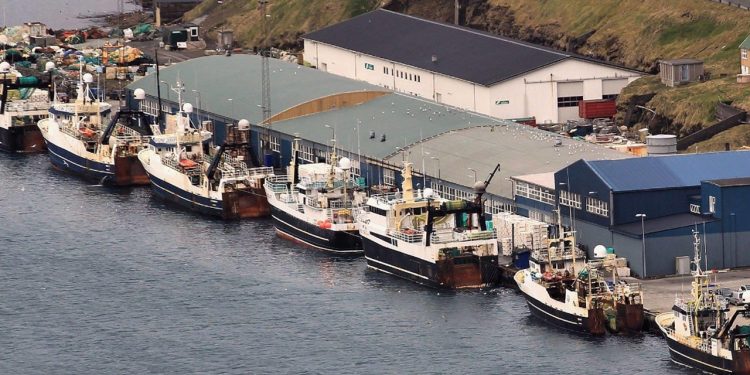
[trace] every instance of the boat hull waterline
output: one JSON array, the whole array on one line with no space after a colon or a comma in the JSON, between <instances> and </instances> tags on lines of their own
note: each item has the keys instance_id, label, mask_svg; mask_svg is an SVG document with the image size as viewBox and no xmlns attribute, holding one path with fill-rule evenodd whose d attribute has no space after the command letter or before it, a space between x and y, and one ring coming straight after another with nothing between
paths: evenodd
<instances>
[{"instance_id":1,"label":"boat hull waterline","mask_svg":"<svg viewBox=\"0 0 750 375\"><path fill-rule=\"evenodd\" d=\"M326 229L295 217L278 208L271 206L271 214L274 225L279 236L299 243L308 247L322 251L333 255L346 256L357 256L362 255L362 240L357 230L334 230Z\"/></svg>"},{"instance_id":2,"label":"boat hull waterline","mask_svg":"<svg viewBox=\"0 0 750 375\"><path fill-rule=\"evenodd\" d=\"M0 151L12 153L34 153L45 152L46 147L43 136L37 125L33 124L32 125L16 126L5 128L0 127Z\"/></svg>"},{"instance_id":3,"label":"boat hull waterline","mask_svg":"<svg viewBox=\"0 0 750 375\"><path fill-rule=\"evenodd\" d=\"M461 264L454 263L452 259L438 261L434 263L394 250L367 238L363 238L364 251L368 267L431 287L441 289L481 288L496 285L499 281L499 272L497 266L497 256L472 256L469 261Z\"/></svg>"}]
</instances>

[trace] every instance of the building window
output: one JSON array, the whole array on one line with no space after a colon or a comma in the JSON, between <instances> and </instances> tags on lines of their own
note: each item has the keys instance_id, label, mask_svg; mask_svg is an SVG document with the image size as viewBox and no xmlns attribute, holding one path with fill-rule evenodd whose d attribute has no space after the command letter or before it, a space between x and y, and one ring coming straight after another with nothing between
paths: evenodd
<instances>
[{"instance_id":1,"label":"building window","mask_svg":"<svg viewBox=\"0 0 750 375\"><path fill-rule=\"evenodd\" d=\"M304 145L303 144L300 148L299 157L300 159L311 163L314 162L314 151L313 147Z\"/></svg>"},{"instance_id":2,"label":"building window","mask_svg":"<svg viewBox=\"0 0 750 375\"><path fill-rule=\"evenodd\" d=\"M393 170L387 169L383 169L383 181L384 185L391 186L395 186L395 171Z\"/></svg>"},{"instance_id":3,"label":"building window","mask_svg":"<svg viewBox=\"0 0 750 375\"><path fill-rule=\"evenodd\" d=\"M324 149L318 149L314 152L317 158L317 162L318 161L324 160L326 163L330 163L330 158L329 160L331 153Z\"/></svg>"},{"instance_id":4,"label":"building window","mask_svg":"<svg viewBox=\"0 0 750 375\"><path fill-rule=\"evenodd\" d=\"M579 194L571 193L565 190L560 190L560 204L565 206L572 207L577 209L581 209L582 205L581 204L581 199Z\"/></svg>"},{"instance_id":5,"label":"building window","mask_svg":"<svg viewBox=\"0 0 750 375\"><path fill-rule=\"evenodd\" d=\"M715 213L716 211L715 212L716 197L714 196L709 196L709 212L711 213Z\"/></svg>"},{"instance_id":6,"label":"building window","mask_svg":"<svg viewBox=\"0 0 750 375\"><path fill-rule=\"evenodd\" d=\"M555 201L554 196L549 190L545 189L540 186L526 183L521 181L514 181L515 188L514 191L515 196L520 196L551 205L554 205Z\"/></svg>"},{"instance_id":7,"label":"building window","mask_svg":"<svg viewBox=\"0 0 750 375\"><path fill-rule=\"evenodd\" d=\"M615 99L618 97L618 94L606 94L602 96L602 99L606 100Z\"/></svg>"},{"instance_id":8,"label":"building window","mask_svg":"<svg viewBox=\"0 0 750 375\"><path fill-rule=\"evenodd\" d=\"M273 136L273 134L270 138L270 144L271 150L276 152L280 152L280 145L278 136Z\"/></svg>"},{"instance_id":9,"label":"building window","mask_svg":"<svg viewBox=\"0 0 750 375\"><path fill-rule=\"evenodd\" d=\"M591 213L602 216L608 217L608 203L592 197L587 197L586 204L586 210Z\"/></svg>"},{"instance_id":10,"label":"building window","mask_svg":"<svg viewBox=\"0 0 750 375\"><path fill-rule=\"evenodd\" d=\"M741 49L741 58L743 59L747 59L748 57L748 50L746 49Z\"/></svg>"},{"instance_id":11,"label":"building window","mask_svg":"<svg viewBox=\"0 0 750 375\"><path fill-rule=\"evenodd\" d=\"M583 100L583 96L572 96L570 97L558 97L558 107L577 107L579 101Z\"/></svg>"},{"instance_id":12,"label":"building window","mask_svg":"<svg viewBox=\"0 0 750 375\"><path fill-rule=\"evenodd\" d=\"M412 80L413 80L413 78L412 73L409 73L409 78L407 79Z\"/></svg>"},{"instance_id":13,"label":"building window","mask_svg":"<svg viewBox=\"0 0 750 375\"><path fill-rule=\"evenodd\" d=\"M416 75L415 78L416 78L416 82L421 82L421 79L419 75Z\"/></svg>"},{"instance_id":14,"label":"building window","mask_svg":"<svg viewBox=\"0 0 750 375\"><path fill-rule=\"evenodd\" d=\"M384 74L387 74L385 75L389 74L388 69L389 71L388 67L383 67L383 70Z\"/></svg>"}]
</instances>

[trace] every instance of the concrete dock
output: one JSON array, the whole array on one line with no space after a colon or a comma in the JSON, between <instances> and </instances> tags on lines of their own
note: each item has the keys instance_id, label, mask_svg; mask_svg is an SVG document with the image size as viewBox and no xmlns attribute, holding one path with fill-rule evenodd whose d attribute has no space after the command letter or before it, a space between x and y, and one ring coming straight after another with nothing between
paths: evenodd
<instances>
[{"instance_id":1,"label":"concrete dock","mask_svg":"<svg viewBox=\"0 0 750 375\"><path fill-rule=\"evenodd\" d=\"M628 279L628 282L634 282L641 283L644 295L644 308L653 313L657 313L670 311L675 301L675 297L680 296L688 297L690 292L692 276L688 275L646 280ZM721 271L711 274L711 282L717 284L721 287L725 287L734 290L738 289L740 285L750 284L750 269L737 269L739 270Z\"/></svg>"}]
</instances>

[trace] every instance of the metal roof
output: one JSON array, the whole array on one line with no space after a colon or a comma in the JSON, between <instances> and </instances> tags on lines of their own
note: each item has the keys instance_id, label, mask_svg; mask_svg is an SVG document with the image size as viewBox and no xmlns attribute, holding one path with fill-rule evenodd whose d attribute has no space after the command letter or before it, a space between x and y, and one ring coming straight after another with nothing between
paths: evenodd
<instances>
[{"instance_id":1,"label":"metal roof","mask_svg":"<svg viewBox=\"0 0 750 375\"><path fill-rule=\"evenodd\" d=\"M573 55L536 45L498 36L464 27L427 20L383 9L379 9L302 36L303 38L328 44L401 63L487 86L536 69L573 57ZM433 63L433 55L437 59Z\"/></svg>"},{"instance_id":2,"label":"metal roof","mask_svg":"<svg viewBox=\"0 0 750 375\"><path fill-rule=\"evenodd\" d=\"M750 177L746 177L742 178L720 179L707 181L710 183L720 187L733 187L746 186L750 185Z\"/></svg>"},{"instance_id":3,"label":"metal roof","mask_svg":"<svg viewBox=\"0 0 750 375\"><path fill-rule=\"evenodd\" d=\"M543 173L530 174L517 176L511 176L511 180L512 179L525 182L552 190L555 190L554 172L547 172Z\"/></svg>"},{"instance_id":4,"label":"metal roof","mask_svg":"<svg viewBox=\"0 0 750 375\"><path fill-rule=\"evenodd\" d=\"M375 159L382 159L394 153L397 149L444 132L484 124L499 124L503 122L482 115L470 113L404 94L390 92L383 96L355 106L339 108L272 123L273 131L291 135L298 134L303 139L329 145L332 134L331 129L325 128L326 124L335 129L338 147L348 151L357 152L357 136L362 154ZM182 62L160 70L160 80L174 84L178 75L187 87L185 100L197 105L196 96L191 90L196 89L200 91L202 109L218 115L236 119L245 118L255 125L262 122L260 73L262 59L254 55L232 55L203 57ZM272 95L272 110L274 114L314 99L344 92L363 91L389 91L380 87L274 59L270 59ZM140 80L130 84L128 89L143 88L150 96L156 96L155 74L150 74ZM176 102L176 94L167 90L163 83L162 88L162 98ZM376 133L375 139L368 138L371 130ZM385 142L379 141L384 133L387 137Z\"/></svg>"},{"instance_id":5,"label":"metal roof","mask_svg":"<svg viewBox=\"0 0 750 375\"><path fill-rule=\"evenodd\" d=\"M750 35L748 35L745 39L739 46L740 49L750 49Z\"/></svg>"},{"instance_id":6,"label":"metal roof","mask_svg":"<svg viewBox=\"0 0 750 375\"><path fill-rule=\"evenodd\" d=\"M678 59L660 60L660 62L669 65L681 65L698 64L702 64L703 62L702 60L687 58L681 58L683 59Z\"/></svg>"},{"instance_id":7,"label":"metal roof","mask_svg":"<svg viewBox=\"0 0 750 375\"><path fill-rule=\"evenodd\" d=\"M587 165L614 191L629 191L689 187L699 186L702 181L719 179L738 178L750 176L750 152L744 151L731 151L725 152L642 157L623 160L606 160L586 161Z\"/></svg>"},{"instance_id":8,"label":"metal roof","mask_svg":"<svg viewBox=\"0 0 750 375\"><path fill-rule=\"evenodd\" d=\"M712 222L718 220L710 216L703 216L687 213L683 213L651 219L647 217L642 226L640 221L630 223L616 226L613 229L614 231L630 235L639 237L643 234L647 234L660 232L689 226L693 226L697 224Z\"/></svg>"},{"instance_id":9,"label":"metal roof","mask_svg":"<svg viewBox=\"0 0 750 375\"><path fill-rule=\"evenodd\" d=\"M356 153L360 149L362 155L377 159L383 159L406 146L448 131L480 125L501 124L502 121L452 108L404 94L390 93L362 104L273 123L272 130L290 135L298 134L300 138L327 145L332 136L332 130L324 126L328 125L336 131L337 147ZM376 137L370 140L370 131L374 131ZM384 133L387 141L381 143L381 138Z\"/></svg>"},{"instance_id":10,"label":"metal roof","mask_svg":"<svg viewBox=\"0 0 750 375\"><path fill-rule=\"evenodd\" d=\"M501 170L496 175L488 188L488 192L499 196L512 197L512 192L509 177L537 173L554 172L580 159L615 159L628 158L632 156L599 145L577 140L508 121L504 121L499 126L482 126L448 132L421 143L411 145L407 150L407 159L414 164L415 169L422 170L422 146L424 150L424 160L426 173L431 176L438 176L437 169L439 165L441 179L457 184L467 186L473 185L474 173L469 168L477 170L477 180L484 180L493 169L497 163L501 163ZM402 158L401 153L387 159L392 163L398 163ZM439 161L435 161L432 157L436 157Z\"/></svg>"},{"instance_id":11,"label":"metal roof","mask_svg":"<svg viewBox=\"0 0 750 375\"><path fill-rule=\"evenodd\" d=\"M174 86L178 78L187 86L182 100L192 103L198 109L198 95L190 90L198 90L200 94L200 109L231 118L239 119L244 118L255 124L262 122L262 112L260 106L262 102L261 89L261 58L256 55L235 54L231 56L209 56L192 59L160 69L160 79ZM383 88L275 59L269 59L271 78L271 109L274 114L314 99L338 93L370 90L383 91ZM149 96L156 97L156 76L152 73L128 85L128 89L143 88ZM176 94L162 84L161 92L162 98L177 102Z\"/></svg>"}]
</instances>

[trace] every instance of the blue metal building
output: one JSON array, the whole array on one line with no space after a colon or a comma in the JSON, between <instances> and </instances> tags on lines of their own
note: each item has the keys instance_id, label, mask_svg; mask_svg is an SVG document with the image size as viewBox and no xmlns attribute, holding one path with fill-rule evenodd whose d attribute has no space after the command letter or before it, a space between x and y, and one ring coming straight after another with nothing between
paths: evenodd
<instances>
[{"instance_id":1,"label":"blue metal building","mask_svg":"<svg viewBox=\"0 0 750 375\"><path fill-rule=\"evenodd\" d=\"M579 243L585 246L591 256L593 247L600 244L613 247L616 253L629 259L629 265L635 274L646 277L673 274L680 270L678 257L691 256L693 252L693 230L698 231L707 255L706 260L709 268L730 268L750 265L750 246L743 245L750 237L750 203L744 202L742 197L750 197L750 152L735 151L727 152L636 158L618 160L578 161L555 173L556 196L564 220L574 227L578 234Z\"/></svg>"}]
</instances>

